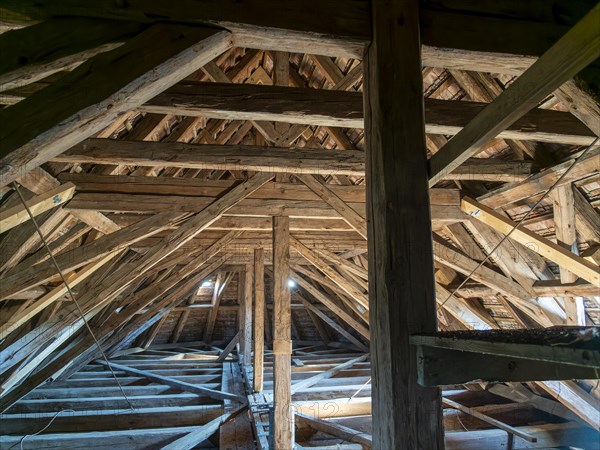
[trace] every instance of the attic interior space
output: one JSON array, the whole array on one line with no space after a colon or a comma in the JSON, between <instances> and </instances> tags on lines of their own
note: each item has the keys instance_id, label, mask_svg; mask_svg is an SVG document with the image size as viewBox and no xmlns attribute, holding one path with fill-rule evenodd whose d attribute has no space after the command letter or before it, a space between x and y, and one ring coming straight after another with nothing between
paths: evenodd
<instances>
[{"instance_id":1,"label":"attic interior space","mask_svg":"<svg viewBox=\"0 0 600 450\"><path fill-rule=\"evenodd\" d=\"M600 3L588 0L304 0L2 0L0 14L0 449L455 450L600 449Z\"/></svg>"}]
</instances>

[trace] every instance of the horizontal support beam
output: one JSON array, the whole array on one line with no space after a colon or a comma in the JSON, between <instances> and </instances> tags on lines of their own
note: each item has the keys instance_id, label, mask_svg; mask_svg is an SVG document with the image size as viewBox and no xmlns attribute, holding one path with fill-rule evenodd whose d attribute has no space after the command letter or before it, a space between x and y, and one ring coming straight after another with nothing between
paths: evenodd
<instances>
[{"instance_id":1,"label":"horizontal support beam","mask_svg":"<svg viewBox=\"0 0 600 450\"><path fill-rule=\"evenodd\" d=\"M142 142L106 139L89 139L62 154L52 159L57 162L101 164L121 164L148 167L172 167L198 169L237 170L246 170L279 173L364 176L365 170L364 152L347 150L341 151L323 149L263 147L235 145L209 145L189 144L178 142Z\"/></svg>"},{"instance_id":2,"label":"horizontal support beam","mask_svg":"<svg viewBox=\"0 0 600 450\"><path fill-rule=\"evenodd\" d=\"M151 113L206 117L233 120L263 120L310 125L352 128L364 128L362 93L344 91L257 85L192 82L179 83L146 103L139 109ZM500 133L498 137L519 140L532 140L575 145L589 145L594 139L594 134L570 113L539 109L533 109ZM432 134L455 135L483 110L486 104L472 102L431 99L427 98L425 104L426 132Z\"/></svg>"},{"instance_id":3,"label":"horizontal support beam","mask_svg":"<svg viewBox=\"0 0 600 450\"><path fill-rule=\"evenodd\" d=\"M436 335L411 335L411 344L415 345L453 350L513 358L518 358L591 368L600 369L600 331L593 327L567 327L547 330L541 339L538 333L528 330L513 330L509 331L493 330L482 332L471 332L471 331L443 333Z\"/></svg>"},{"instance_id":4,"label":"horizontal support beam","mask_svg":"<svg viewBox=\"0 0 600 450\"><path fill-rule=\"evenodd\" d=\"M178 142L145 142L105 139L90 139L55 157L51 161L74 164L132 165L142 167L164 168L168 167L196 169L268 171L278 173L361 176L365 175L365 154L361 151L301 148L286 148L233 145L190 144ZM445 179L508 182L522 181L537 171L535 165L532 161L507 161L495 159L473 159L468 160ZM68 174L75 177L79 174Z\"/></svg>"},{"instance_id":5,"label":"horizontal support beam","mask_svg":"<svg viewBox=\"0 0 600 450\"><path fill-rule=\"evenodd\" d=\"M418 368L418 382L424 386L437 386L487 382L521 382L555 380L584 379L597 378L598 369L551 362L504 356L443 348L437 348L424 345L417 348Z\"/></svg>"},{"instance_id":6,"label":"horizontal support beam","mask_svg":"<svg viewBox=\"0 0 600 450\"><path fill-rule=\"evenodd\" d=\"M37 20L60 16L77 16L149 23L156 20L171 20L177 22L218 24L235 32L237 46L243 47L360 58L371 37L370 4L365 0L331 0L307 3L282 2L275 0L252 0L241 2L213 0L203 1L200 10L195 0L179 0L175 5L168 0L132 1L117 5L107 0L91 5L80 0L51 1L11 0L3 3L2 17L12 17L11 11L17 11L21 20ZM551 8L547 3L536 1L535 6L512 4L509 9L496 5L483 7L478 3L461 3L457 5L427 1L420 2L420 22L421 40L426 47L423 52L424 65L447 64L451 67L492 72L525 69L524 55L539 56L566 32L594 4L589 0L574 3L567 0L556 0ZM485 52L492 52L491 61L485 57ZM503 33L503 40L494 38L498 33ZM555 11L561 11L559 24ZM439 50L453 49L440 55Z\"/></svg>"}]
</instances>

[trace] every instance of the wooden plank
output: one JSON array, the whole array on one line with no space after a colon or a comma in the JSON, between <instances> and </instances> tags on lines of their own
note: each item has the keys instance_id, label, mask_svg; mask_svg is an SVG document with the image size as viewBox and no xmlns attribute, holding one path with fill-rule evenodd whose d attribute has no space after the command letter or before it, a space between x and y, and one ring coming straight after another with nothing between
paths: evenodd
<instances>
[{"instance_id":1,"label":"wooden plank","mask_svg":"<svg viewBox=\"0 0 600 450\"><path fill-rule=\"evenodd\" d=\"M218 431L220 427L227 423L236 413L240 413L247 406L243 405L233 412L227 412L204 425L198 428L186 435L178 439L163 447L164 450L189 450L196 447L199 444L206 440L212 435Z\"/></svg>"},{"instance_id":2,"label":"wooden plank","mask_svg":"<svg viewBox=\"0 0 600 450\"><path fill-rule=\"evenodd\" d=\"M443 449L443 429L439 389L418 386L416 353L409 343L409 334L436 330L436 308L429 205L422 75L419 29L419 6L417 0L404 0L391 3L380 1L372 1L373 39L364 62L365 132L367 147L367 181L369 185L367 201L370 328L372 333L371 346L373 373L372 405L373 411L373 447L385 449Z\"/></svg>"},{"instance_id":3,"label":"wooden plank","mask_svg":"<svg viewBox=\"0 0 600 450\"><path fill-rule=\"evenodd\" d=\"M160 384L165 384L178 389L193 393L200 396L207 396L219 400L234 400L244 404L246 403L246 397L240 396L207 388L175 379L176 378L162 376L145 370L141 370L113 362L109 362L109 364L113 369L122 371L134 375L143 377ZM98 360L97 363L104 365L108 365L104 360Z\"/></svg>"},{"instance_id":4,"label":"wooden plank","mask_svg":"<svg viewBox=\"0 0 600 450\"><path fill-rule=\"evenodd\" d=\"M325 183L314 176L310 175L297 175L297 178L334 209L362 236L366 239L367 237L367 227L366 220L328 188L328 187Z\"/></svg>"},{"instance_id":5,"label":"wooden plank","mask_svg":"<svg viewBox=\"0 0 600 450\"><path fill-rule=\"evenodd\" d=\"M576 414L597 432L600 432L600 423L598 419L600 415L600 401L591 394L588 393L574 381L565 381L561 382L555 381L545 381L538 384L555 398L569 408L572 412Z\"/></svg>"},{"instance_id":6,"label":"wooden plank","mask_svg":"<svg viewBox=\"0 0 600 450\"><path fill-rule=\"evenodd\" d=\"M147 167L174 167L198 169L237 170L246 170L278 173L335 174L359 176L364 174L364 153L359 151L340 151L332 150L325 152L320 149L303 148L295 149L276 147L268 147L268 152L265 152L265 147L242 145L226 145L192 144L181 142L152 142L118 141L103 139L87 139L87 140L62 154L56 156L51 160L59 162L102 164L126 164Z\"/></svg>"},{"instance_id":7,"label":"wooden plank","mask_svg":"<svg viewBox=\"0 0 600 450\"><path fill-rule=\"evenodd\" d=\"M418 378L420 384L426 386L438 386L460 384L480 383L484 380L490 382L523 382L551 380L564 380L594 377L595 368L522 358L513 356L505 356L494 354L485 354L474 352L426 346L417 347L419 358Z\"/></svg>"},{"instance_id":8,"label":"wooden plank","mask_svg":"<svg viewBox=\"0 0 600 450\"><path fill-rule=\"evenodd\" d=\"M584 279L595 285L600 285L600 270L597 264L589 261L523 227L519 227L510 235L510 239L530 247L531 249ZM505 235L511 232L516 225L516 223L495 211L491 208L468 197L463 197L461 204L461 208L467 213Z\"/></svg>"},{"instance_id":9,"label":"wooden plank","mask_svg":"<svg viewBox=\"0 0 600 450\"><path fill-rule=\"evenodd\" d=\"M273 217L273 290L274 312L273 352L274 356L273 371L274 386L273 391L274 415L272 435L274 448L289 449L294 447L294 420L291 399L291 354L292 350L291 333L291 326L290 289L288 283L290 273L289 260L289 217Z\"/></svg>"},{"instance_id":10,"label":"wooden plank","mask_svg":"<svg viewBox=\"0 0 600 450\"><path fill-rule=\"evenodd\" d=\"M573 165L573 160L570 159L555 166L549 168L531 176L521 182L508 184L479 197L478 200L482 203L492 208L496 208L501 207L506 208L515 203L528 199L545 192L558 182L567 169ZM591 176L600 172L600 145L595 145L573 168L566 176L562 178L557 186L565 185L586 177Z\"/></svg>"},{"instance_id":11,"label":"wooden plank","mask_svg":"<svg viewBox=\"0 0 600 450\"><path fill-rule=\"evenodd\" d=\"M303 389L313 386L321 381L332 377L336 375L340 372L349 368L356 364L366 360L370 357L369 353L342 363L332 368L292 384L291 389L291 395Z\"/></svg>"},{"instance_id":12,"label":"wooden plank","mask_svg":"<svg viewBox=\"0 0 600 450\"><path fill-rule=\"evenodd\" d=\"M69 201L73 195L75 190L75 185L71 183L66 183L40 195L33 197L25 202L32 215L35 217L57 206ZM0 233L3 233L31 219L25 205L21 204L0 212Z\"/></svg>"},{"instance_id":13,"label":"wooden plank","mask_svg":"<svg viewBox=\"0 0 600 450\"><path fill-rule=\"evenodd\" d=\"M142 103L193 72L232 46L230 32L170 25L155 25L119 48L96 56L59 80L11 108L0 111L0 119L4 124L0 138L0 153L3 165L0 183L3 187L22 174L24 168L33 169L107 126L121 114ZM129 61L129 54L145 64L132 65ZM107 80L106 72L120 75ZM38 108L40 102L53 107ZM32 117L31 110L39 111ZM85 127L80 126L82 121L86 123Z\"/></svg>"},{"instance_id":14,"label":"wooden plank","mask_svg":"<svg viewBox=\"0 0 600 450\"><path fill-rule=\"evenodd\" d=\"M250 450L253 446L253 442L254 438L248 412L244 411L243 414L237 414L221 426L219 432L219 444L220 448L232 450ZM225 362L223 365L223 372L221 385L222 390L240 395L245 395L245 389L244 382L238 364L231 362ZM224 403L224 413L235 413L238 408L238 404L227 400Z\"/></svg>"},{"instance_id":15,"label":"wooden plank","mask_svg":"<svg viewBox=\"0 0 600 450\"><path fill-rule=\"evenodd\" d=\"M298 285L330 310L344 322L348 324L351 328L367 339L369 339L370 335L369 329L352 315L346 311L346 309L340 306L320 290L311 284L305 279L294 272L291 273L291 277L294 281ZM293 270L297 270L296 266Z\"/></svg>"},{"instance_id":16,"label":"wooden plank","mask_svg":"<svg viewBox=\"0 0 600 450\"><path fill-rule=\"evenodd\" d=\"M140 240L158 233L172 226L174 222L172 214L164 213L150 217L130 226L110 234L77 248L61 253L55 257L58 264L64 272L69 272L101 258L110 253L123 249ZM9 271L6 275L0 288L0 297L5 298L43 283L56 275L56 269L52 261L48 260L36 265L28 267L18 271Z\"/></svg>"},{"instance_id":17,"label":"wooden plank","mask_svg":"<svg viewBox=\"0 0 600 450\"><path fill-rule=\"evenodd\" d=\"M585 345L579 344L577 340L585 344L586 328L582 328L575 342L571 345L558 341L544 345L537 343L527 343L528 330L513 331L514 339L520 339L520 343L503 342L502 337L498 342L490 341L493 331L488 331L489 336L483 339L475 337L471 339L467 336L467 332L462 332L466 336L459 338L454 337L415 335L411 336L411 344L417 345L479 353L549 362L594 368L600 368L600 350L595 350ZM590 328L586 331L598 340L598 333L594 336L594 329Z\"/></svg>"},{"instance_id":18,"label":"wooden plank","mask_svg":"<svg viewBox=\"0 0 600 450\"><path fill-rule=\"evenodd\" d=\"M0 329L0 339L4 339L11 333L25 323L34 316L55 302L67 293L67 288L63 283L46 294L15 314L11 315L9 321L4 324ZM98 260L87 265L79 271L71 274L66 277L71 289L79 284L104 265L115 257L117 253L111 253L106 256Z\"/></svg>"},{"instance_id":19,"label":"wooden plank","mask_svg":"<svg viewBox=\"0 0 600 450\"><path fill-rule=\"evenodd\" d=\"M254 251L254 278L253 276L254 286L254 343L253 388L255 392L261 392L263 389L264 373L264 357L265 313L265 284L264 261L264 248L256 248Z\"/></svg>"},{"instance_id":20,"label":"wooden plank","mask_svg":"<svg viewBox=\"0 0 600 450\"><path fill-rule=\"evenodd\" d=\"M240 332L238 332L231 340L224 349L223 351L219 356L216 361L219 362L223 362L233 350L236 345L238 344L240 337Z\"/></svg>"},{"instance_id":21,"label":"wooden plank","mask_svg":"<svg viewBox=\"0 0 600 450\"><path fill-rule=\"evenodd\" d=\"M207 117L219 119L238 120L271 121L308 125L350 128L364 128L364 121L362 93L354 92L243 84L228 84L185 81L174 86L141 106L141 110L152 113ZM540 109L533 109L514 122L502 129L498 137L522 140L535 140L577 145L589 145L594 141L594 135L589 129L570 114ZM488 105L474 102L425 99L426 132L432 134L456 135Z\"/></svg>"},{"instance_id":22,"label":"wooden plank","mask_svg":"<svg viewBox=\"0 0 600 450\"><path fill-rule=\"evenodd\" d=\"M367 434L336 423L315 418L305 414L296 413L296 417L299 422L308 424L312 428L318 431L324 432L337 437L345 441L359 443L363 449L368 449L372 448L372 436Z\"/></svg>"},{"instance_id":23,"label":"wooden plank","mask_svg":"<svg viewBox=\"0 0 600 450\"><path fill-rule=\"evenodd\" d=\"M512 427L488 416L472 408L467 407L459 403L445 397L442 398L442 403L447 406L477 418L495 427L503 430L508 433L519 437L530 442L536 442L537 438L514 427Z\"/></svg>"},{"instance_id":24,"label":"wooden plank","mask_svg":"<svg viewBox=\"0 0 600 450\"><path fill-rule=\"evenodd\" d=\"M501 132L505 130L566 81L571 78L600 56L600 37L595 31L595 24L600 21L600 5L596 5L593 9L504 91L486 108L430 159L430 187L444 178L444 174L451 172L468 158L480 153L490 140L498 136L502 137Z\"/></svg>"}]
</instances>

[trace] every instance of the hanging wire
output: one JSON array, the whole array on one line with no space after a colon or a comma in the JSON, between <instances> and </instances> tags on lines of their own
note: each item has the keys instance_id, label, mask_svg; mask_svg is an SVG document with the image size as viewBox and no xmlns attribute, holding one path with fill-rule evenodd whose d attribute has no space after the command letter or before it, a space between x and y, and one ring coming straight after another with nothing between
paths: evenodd
<instances>
[{"instance_id":1,"label":"hanging wire","mask_svg":"<svg viewBox=\"0 0 600 450\"><path fill-rule=\"evenodd\" d=\"M475 272L485 264L499 247L507 240L532 213L548 195L568 174L583 157L596 145L600 138L598 136L573 162L556 181L542 196L534 205L497 244L487 255L468 275L447 297L440 305L442 308L448 300L449 300L462 288Z\"/></svg>"},{"instance_id":2,"label":"hanging wire","mask_svg":"<svg viewBox=\"0 0 600 450\"><path fill-rule=\"evenodd\" d=\"M13 182L12 184L29 216L48 254L61 278L61 279L65 286L71 299L75 305L82 319L94 342L106 363L122 394L132 411L134 408L131 402L127 396L116 374L111 366L105 353L100 343L97 339L72 291L70 286L63 272L57 262L35 218L27 204L25 199L20 191L17 183Z\"/></svg>"}]
</instances>

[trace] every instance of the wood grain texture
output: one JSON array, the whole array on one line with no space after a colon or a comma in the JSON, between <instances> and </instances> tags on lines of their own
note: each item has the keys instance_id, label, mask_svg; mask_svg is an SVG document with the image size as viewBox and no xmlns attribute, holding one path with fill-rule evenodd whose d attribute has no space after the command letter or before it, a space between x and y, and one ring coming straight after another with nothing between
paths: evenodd
<instances>
[{"instance_id":1,"label":"wood grain texture","mask_svg":"<svg viewBox=\"0 0 600 450\"><path fill-rule=\"evenodd\" d=\"M0 118L4 125L0 134L0 151L2 166L0 184L5 185L51 158L106 127L121 114L149 99L199 68L204 64L232 46L231 37L227 31L164 25L155 25L119 48L96 56L56 82L11 108L0 111ZM131 65L129 57L145 63Z\"/></svg>"},{"instance_id":2,"label":"wood grain texture","mask_svg":"<svg viewBox=\"0 0 600 450\"><path fill-rule=\"evenodd\" d=\"M207 83L186 81L177 84L141 106L141 110L153 113L174 114L236 120L275 121L298 124L353 128L364 128L362 93L345 91L227 83ZM499 132L499 136L505 138L554 142L578 145L590 144L594 138L593 132L568 113L538 109L529 108L524 116L516 119ZM484 109L487 104L475 102L425 99L426 132L432 134L455 135Z\"/></svg>"},{"instance_id":3,"label":"wood grain texture","mask_svg":"<svg viewBox=\"0 0 600 450\"><path fill-rule=\"evenodd\" d=\"M289 246L289 218L284 216L273 217L273 297L274 301L273 320L273 350L274 356L273 375L274 417L273 440L275 448L288 450L292 449L294 442L294 420L291 399L291 301L288 283L290 273L289 260L290 251Z\"/></svg>"},{"instance_id":4,"label":"wood grain texture","mask_svg":"<svg viewBox=\"0 0 600 450\"><path fill-rule=\"evenodd\" d=\"M384 449L443 449L443 433L440 394L438 388L424 388L418 385L416 353L409 343L409 335L418 332L436 332L436 307L433 268L429 203L419 30L418 2L414 0L391 2L372 1L373 39L365 61L365 130L367 145L367 201L369 277L369 294L373 388L373 447Z\"/></svg>"},{"instance_id":5,"label":"wood grain texture","mask_svg":"<svg viewBox=\"0 0 600 450\"><path fill-rule=\"evenodd\" d=\"M600 38L595 27L600 20L600 5L596 5L586 16L547 51L526 71L479 114L458 134L430 159L430 186L443 179L443 174L451 172L468 158L476 155L494 138L533 108L546 97L600 56Z\"/></svg>"}]
</instances>

